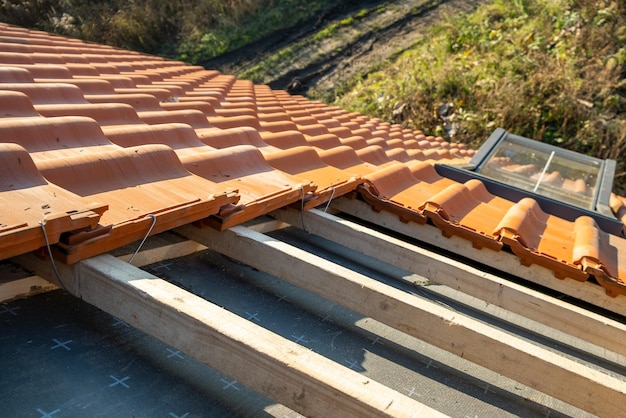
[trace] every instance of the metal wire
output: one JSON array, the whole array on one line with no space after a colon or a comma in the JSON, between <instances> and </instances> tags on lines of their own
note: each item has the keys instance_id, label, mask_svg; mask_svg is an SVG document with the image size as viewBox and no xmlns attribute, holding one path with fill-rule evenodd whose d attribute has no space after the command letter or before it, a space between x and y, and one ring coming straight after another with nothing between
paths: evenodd
<instances>
[{"instance_id":1,"label":"metal wire","mask_svg":"<svg viewBox=\"0 0 626 418\"><path fill-rule=\"evenodd\" d=\"M134 253L131 257L127 263L132 264L133 260L140 250L153 229L156 223L157 217L153 214L149 214L145 216L147 216L152 218L152 223L146 234Z\"/></svg>"},{"instance_id":2,"label":"metal wire","mask_svg":"<svg viewBox=\"0 0 626 418\"><path fill-rule=\"evenodd\" d=\"M54 261L50 244L47 235L44 222L39 220L39 224L41 227L49 258L55 275L57 280L62 288L66 291L68 290L62 280L59 272Z\"/></svg>"},{"instance_id":3,"label":"metal wire","mask_svg":"<svg viewBox=\"0 0 626 418\"><path fill-rule=\"evenodd\" d=\"M324 213L326 213L334 197L336 189L333 187L332 186L332 191L331 196L326 205L324 209Z\"/></svg>"},{"instance_id":4,"label":"metal wire","mask_svg":"<svg viewBox=\"0 0 626 418\"><path fill-rule=\"evenodd\" d=\"M301 208L301 220L302 228L304 232L309 233L307 230L305 226L304 215L305 195L305 192L303 184L301 187L302 191Z\"/></svg>"}]
</instances>

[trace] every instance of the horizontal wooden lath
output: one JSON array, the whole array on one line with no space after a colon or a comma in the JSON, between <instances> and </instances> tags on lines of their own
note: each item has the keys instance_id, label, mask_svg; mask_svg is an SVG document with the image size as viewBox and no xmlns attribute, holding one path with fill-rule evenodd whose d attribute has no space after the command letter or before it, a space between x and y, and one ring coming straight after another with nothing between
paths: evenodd
<instances>
[{"instance_id":1,"label":"horizontal wooden lath","mask_svg":"<svg viewBox=\"0 0 626 418\"><path fill-rule=\"evenodd\" d=\"M408 294L268 236L238 226L221 233L188 225L175 230L181 234L210 248L282 279L355 311L466 359L497 372L587 411L601 415L611 415L619 412L626 399L626 382L615 378L536 345L448 309L436 303Z\"/></svg>"},{"instance_id":2,"label":"horizontal wooden lath","mask_svg":"<svg viewBox=\"0 0 626 418\"><path fill-rule=\"evenodd\" d=\"M74 295L240 382L252 389L306 416L384 417L446 416L347 368L337 364L291 341L287 340L172 284L108 255L102 255L70 266L59 266L63 286ZM19 261L34 267L39 275L57 281L48 262L31 256L20 256Z\"/></svg>"}]
</instances>

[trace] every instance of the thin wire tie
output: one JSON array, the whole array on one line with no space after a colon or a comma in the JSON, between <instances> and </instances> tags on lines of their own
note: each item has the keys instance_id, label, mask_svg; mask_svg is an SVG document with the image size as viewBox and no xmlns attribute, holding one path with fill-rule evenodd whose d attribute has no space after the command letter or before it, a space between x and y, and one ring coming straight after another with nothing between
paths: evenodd
<instances>
[{"instance_id":1,"label":"thin wire tie","mask_svg":"<svg viewBox=\"0 0 626 418\"><path fill-rule=\"evenodd\" d=\"M305 192L304 187L305 186L301 185L302 194L301 205L301 220L302 228L304 232L308 233L308 232L305 226L304 214L305 198Z\"/></svg>"},{"instance_id":2,"label":"thin wire tie","mask_svg":"<svg viewBox=\"0 0 626 418\"><path fill-rule=\"evenodd\" d=\"M133 260L140 250L156 224L157 217L153 214L149 214L145 216L147 216L152 218L152 223L146 234L134 253L131 257L127 263L132 264Z\"/></svg>"},{"instance_id":3,"label":"thin wire tie","mask_svg":"<svg viewBox=\"0 0 626 418\"><path fill-rule=\"evenodd\" d=\"M324 212L325 214L328 210L333 198L335 194L336 188L332 187L332 192L330 198L327 203L324 209Z\"/></svg>"},{"instance_id":4,"label":"thin wire tie","mask_svg":"<svg viewBox=\"0 0 626 418\"><path fill-rule=\"evenodd\" d=\"M65 285L62 280L59 272L54 261L50 244L47 235L44 222L39 220L39 224L41 227L49 258L55 275L57 280L61 286L65 291L68 291Z\"/></svg>"}]
</instances>

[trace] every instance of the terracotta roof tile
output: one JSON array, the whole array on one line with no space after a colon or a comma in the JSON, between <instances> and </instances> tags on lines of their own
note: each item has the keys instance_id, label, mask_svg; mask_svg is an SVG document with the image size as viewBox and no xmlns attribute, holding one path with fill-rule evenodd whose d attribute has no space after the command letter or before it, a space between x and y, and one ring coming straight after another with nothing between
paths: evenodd
<instances>
[{"instance_id":1,"label":"terracotta roof tile","mask_svg":"<svg viewBox=\"0 0 626 418\"><path fill-rule=\"evenodd\" d=\"M34 116L38 117L41 116L37 113L28 97L24 93L7 90L0 90L0 118L15 117L30 117Z\"/></svg>"},{"instance_id":2,"label":"terracotta roof tile","mask_svg":"<svg viewBox=\"0 0 626 418\"><path fill-rule=\"evenodd\" d=\"M494 228L512 204L505 200L490 194L486 189L483 183L477 180L471 180L464 184L456 183L451 185L429 198L422 206L423 213L448 236L457 235L470 240L476 248L486 247L498 251L502 245L497 236L493 234Z\"/></svg>"},{"instance_id":3,"label":"terracotta roof tile","mask_svg":"<svg viewBox=\"0 0 626 418\"><path fill-rule=\"evenodd\" d=\"M0 259L44 246L38 221L45 217L48 234L58 257L69 263L144 237L155 215L155 233L188 222L201 221L223 229L287 205L311 207L355 191L376 210L393 211L404 221L435 224L445 236L458 235L475 246L514 252L524 264L536 263L552 270L557 277L588 281L590 274L612 294L626 294L626 243L623 238L603 232L590 217L567 220L543 211L537 201L527 198L515 203L489 193L481 181L457 182L436 173L433 163L464 164L476 150L377 119L210 70L179 62L0 24L0 138L0 177L2 205L9 205L0 219ZM586 186L555 171L545 175L544 180L560 188L584 194ZM516 166L499 159L499 168L527 176L537 175L536 166ZM626 219L626 200L614 194L610 205L619 219ZM61 196L48 211L38 199ZM19 237L22 246L13 247L7 243ZM20 210L19 201L30 206L32 211Z\"/></svg>"},{"instance_id":4,"label":"terracotta roof tile","mask_svg":"<svg viewBox=\"0 0 626 418\"><path fill-rule=\"evenodd\" d=\"M550 268L558 278L568 277L584 281L588 278L575 263L573 258L575 238L575 231L571 222L546 213L541 209L536 201L526 197L511 207L495 229L495 233L501 236L502 241L511 247L514 253L519 256L523 264L529 265L535 263Z\"/></svg>"},{"instance_id":5,"label":"terracotta roof tile","mask_svg":"<svg viewBox=\"0 0 626 418\"><path fill-rule=\"evenodd\" d=\"M48 182L40 173L27 151L18 145L9 143L0 143L0 196L0 260L13 256L36 250L46 245L40 222L44 224L47 239L50 244L58 243L62 233L90 230L96 227L100 217L107 208L107 204L79 196L63 188Z\"/></svg>"},{"instance_id":6,"label":"terracotta roof tile","mask_svg":"<svg viewBox=\"0 0 626 418\"><path fill-rule=\"evenodd\" d=\"M191 174L184 168L171 148L160 145L146 145L141 147L121 148L109 151L41 161L36 166L46 179L55 184L83 197L98 201L105 200L110 209L101 216L100 223L107 232L99 239L81 240L79 235L73 241L58 244L63 249L61 258L69 263L107 251L140 239L145 235L155 220L152 231L156 233L218 214L223 207L237 202L238 198L234 191L228 192L214 183Z\"/></svg>"},{"instance_id":7,"label":"terracotta roof tile","mask_svg":"<svg viewBox=\"0 0 626 418\"><path fill-rule=\"evenodd\" d=\"M298 201L304 198L308 199L313 198L316 186L308 180L281 172L268 165L257 147L248 145L234 146L221 150L217 150L200 141L195 132L190 126L183 124L163 124L151 126L131 125L107 130L107 136L115 143L125 147L154 143L168 145L174 150L186 169L199 176L210 180L224 187L237 189L240 197L237 210L227 213L223 212L212 218L212 224L224 229L237 224L257 217L270 211Z\"/></svg>"},{"instance_id":8,"label":"terracotta roof tile","mask_svg":"<svg viewBox=\"0 0 626 418\"><path fill-rule=\"evenodd\" d=\"M352 175L342 170L324 163L314 149L308 146L299 146L288 149L276 151L264 155L269 164L278 169L290 174L309 179L318 186L315 199L308 201L305 208L313 207L323 203L330 199L338 197L354 190L363 180L358 176Z\"/></svg>"}]
</instances>

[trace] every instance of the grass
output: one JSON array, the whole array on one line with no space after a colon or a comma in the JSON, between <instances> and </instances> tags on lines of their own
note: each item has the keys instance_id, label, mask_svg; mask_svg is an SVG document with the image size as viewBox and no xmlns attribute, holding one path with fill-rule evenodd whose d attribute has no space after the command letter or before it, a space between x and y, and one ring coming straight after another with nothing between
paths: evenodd
<instances>
[{"instance_id":1,"label":"grass","mask_svg":"<svg viewBox=\"0 0 626 418\"><path fill-rule=\"evenodd\" d=\"M319 13L331 7L334 3L329 0L312 0L305 3L298 0L267 0L263 1L247 1L247 10L241 10L234 16L223 19L213 26L195 27L184 39L180 44L178 50L180 59L194 63L202 62L257 40L275 31L292 27L302 20L315 17Z\"/></svg>"},{"instance_id":2,"label":"grass","mask_svg":"<svg viewBox=\"0 0 626 418\"><path fill-rule=\"evenodd\" d=\"M303 20L313 18L324 11L332 8L335 3L330 0L250 0L183 0L172 2L157 0L136 0L129 2L122 0L104 0L96 2L85 0L62 1L50 0L24 1L9 0L0 2L0 15L4 22L124 48L194 63L202 62L259 39L272 32L291 27Z\"/></svg>"},{"instance_id":3,"label":"grass","mask_svg":"<svg viewBox=\"0 0 626 418\"><path fill-rule=\"evenodd\" d=\"M425 37L383 69L355 80L335 97L335 104L414 129L420 129L453 140L478 145L496 127L502 127L513 133L600 157L618 160L618 189L624 191L626 160L626 80L626 13L624 4L615 1L567 0L495 0L466 15L451 18L431 29ZM439 108L445 104L453 109L452 117L444 121L439 114Z\"/></svg>"},{"instance_id":4,"label":"grass","mask_svg":"<svg viewBox=\"0 0 626 418\"><path fill-rule=\"evenodd\" d=\"M279 50L275 53L267 55L266 57L255 65L242 71L237 75L241 78L251 80L256 83L266 83L281 72L284 68L284 64L289 64L294 62L298 62L303 54L311 54L326 55L333 52L338 53L342 50L337 45L329 51L324 49L323 45L325 41L331 40L338 37L345 36L341 33L341 29L351 27L359 20L367 16L371 11L363 9L354 16L349 16L337 22L330 23L319 30L307 38L299 40Z\"/></svg>"}]
</instances>

